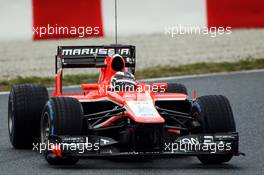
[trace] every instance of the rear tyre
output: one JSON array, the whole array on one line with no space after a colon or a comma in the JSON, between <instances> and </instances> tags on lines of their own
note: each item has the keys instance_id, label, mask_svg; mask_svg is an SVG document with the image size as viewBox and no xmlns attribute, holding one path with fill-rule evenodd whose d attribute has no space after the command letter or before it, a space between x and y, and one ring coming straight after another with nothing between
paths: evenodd
<instances>
[{"instance_id":1,"label":"rear tyre","mask_svg":"<svg viewBox=\"0 0 264 175\"><path fill-rule=\"evenodd\" d=\"M54 97L49 100L44 108L41 120L41 129L40 127L41 135L41 143L47 143L48 137L50 135L82 135L83 117L83 110L81 105L77 99L68 97ZM50 156L45 150L44 154L45 158L49 164L54 165L72 165L77 163L79 159L76 157L66 157Z\"/></svg>"},{"instance_id":2,"label":"rear tyre","mask_svg":"<svg viewBox=\"0 0 264 175\"><path fill-rule=\"evenodd\" d=\"M232 110L229 102L227 98L221 95L210 95L206 96L198 97L193 106L192 113L192 115L196 118L197 118L201 125L201 133L205 133L212 134L219 132L235 132L236 130L235 123ZM228 162L234 156L231 154L227 154L223 155L206 155L198 156L198 159L204 164L220 164L226 162Z\"/></svg>"},{"instance_id":3,"label":"rear tyre","mask_svg":"<svg viewBox=\"0 0 264 175\"><path fill-rule=\"evenodd\" d=\"M40 137L40 131L39 133L40 124L39 126L42 110L45 104L48 99L48 94L47 89L43 86L37 85L25 84L23 85L14 85L10 92L8 106L8 125L9 135L10 141L14 148L21 149L32 148L33 143L36 139Z\"/></svg>"},{"instance_id":4,"label":"rear tyre","mask_svg":"<svg viewBox=\"0 0 264 175\"><path fill-rule=\"evenodd\" d=\"M188 92L186 86L182 84L178 83L168 83L168 86L165 92L174 93L182 93L186 95L188 95Z\"/></svg>"}]
</instances>

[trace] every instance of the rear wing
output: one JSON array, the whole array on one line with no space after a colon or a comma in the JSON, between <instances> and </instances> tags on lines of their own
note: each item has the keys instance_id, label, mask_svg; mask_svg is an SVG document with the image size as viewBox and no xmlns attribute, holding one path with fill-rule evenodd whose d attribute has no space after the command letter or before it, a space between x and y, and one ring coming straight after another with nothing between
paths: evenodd
<instances>
[{"instance_id":1,"label":"rear wing","mask_svg":"<svg viewBox=\"0 0 264 175\"><path fill-rule=\"evenodd\" d=\"M112 56L110 55L118 54L122 56L125 60L125 66L129 68L134 75L136 62L135 51L135 46L129 45L103 45L101 46L58 46L57 54L55 57L55 73L57 73L58 69L69 68L88 68L105 67L104 61L107 56Z\"/></svg>"}]
</instances>

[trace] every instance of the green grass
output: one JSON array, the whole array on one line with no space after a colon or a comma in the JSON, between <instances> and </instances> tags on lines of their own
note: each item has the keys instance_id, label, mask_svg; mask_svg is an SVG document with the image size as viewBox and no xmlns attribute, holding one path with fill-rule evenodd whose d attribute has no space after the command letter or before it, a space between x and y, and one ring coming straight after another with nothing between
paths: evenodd
<instances>
[{"instance_id":1,"label":"green grass","mask_svg":"<svg viewBox=\"0 0 264 175\"><path fill-rule=\"evenodd\" d=\"M222 72L228 72L244 70L260 69L264 69L264 59L247 59L236 62L206 63L199 63L191 64L176 66L160 66L146 69L138 70L136 71L136 75L137 79L149 78L162 77L175 76L195 74L213 73ZM33 76L31 77L18 77L14 79L10 80L0 80L0 91L5 91L9 90L12 85L17 84L31 83L36 84L41 84L47 86L45 87L50 87L54 86L54 77L37 77ZM65 75L63 79L63 85L76 85L85 83L90 82L97 82L98 74L79 74L77 75Z\"/></svg>"}]
</instances>

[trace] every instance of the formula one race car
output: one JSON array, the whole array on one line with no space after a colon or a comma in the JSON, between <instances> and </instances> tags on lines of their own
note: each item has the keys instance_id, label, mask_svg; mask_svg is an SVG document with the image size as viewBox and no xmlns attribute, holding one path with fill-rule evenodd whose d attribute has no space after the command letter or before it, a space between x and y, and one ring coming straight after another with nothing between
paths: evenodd
<instances>
[{"instance_id":1,"label":"formula one race car","mask_svg":"<svg viewBox=\"0 0 264 175\"><path fill-rule=\"evenodd\" d=\"M233 156L240 155L238 147L238 137L231 107L227 98L221 95L211 95L191 98L188 94L185 86L178 83L143 83L135 80L135 46L127 45L111 45L107 46L59 46L56 61L55 89L50 99L45 87L37 85L14 85L10 93L8 111L8 124L10 140L14 148L32 148L32 143L36 149L35 139L40 138L41 142L39 146L49 164L75 164L80 158L95 157L155 158L162 157L170 157L182 155L187 156L197 156L200 161L205 164L217 164L228 162ZM82 93L78 94L63 94L62 89L63 68L100 68L101 72L97 83L81 85Z\"/></svg>"}]
</instances>

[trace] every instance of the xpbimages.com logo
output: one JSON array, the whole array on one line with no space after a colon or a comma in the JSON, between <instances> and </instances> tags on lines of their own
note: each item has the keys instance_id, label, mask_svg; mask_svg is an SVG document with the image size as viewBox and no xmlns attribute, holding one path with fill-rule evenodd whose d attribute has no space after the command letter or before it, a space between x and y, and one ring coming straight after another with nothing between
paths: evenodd
<instances>
[{"instance_id":1,"label":"xpbimages.com logo","mask_svg":"<svg viewBox=\"0 0 264 175\"><path fill-rule=\"evenodd\" d=\"M164 144L164 151L167 152L175 153L176 152L209 152L213 154L214 154L218 152L227 152L231 150L232 148L232 144L230 143L225 143L221 141L216 143L217 142L213 142L213 137L211 136L204 136L204 142L199 142L199 140L195 138L184 138L176 142L172 142L172 143L169 142Z\"/></svg>"},{"instance_id":2,"label":"xpbimages.com logo","mask_svg":"<svg viewBox=\"0 0 264 175\"><path fill-rule=\"evenodd\" d=\"M39 151L37 152L42 153L45 151L61 150L64 151L75 151L81 154L86 152L87 151L98 151L100 148L100 143L98 142L93 143L89 141L88 136L83 143L50 143L49 139L46 143L33 143L33 151Z\"/></svg>"},{"instance_id":3,"label":"xpbimages.com logo","mask_svg":"<svg viewBox=\"0 0 264 175\"><path fill-rule=\"evenodd\" d=\"M41 38L42 37L46 35L72 35L77 36L80 38L91 35L95 36L100 34L100 27L82 26L77 27L75 26L58 26L57 23L54 27L54 25L46 24L48 25L44 26L33 27L33 35L38 36Z\"/></svg>"},{"instance_id":4,"label":"xpbimages.com logo","mask_svg":"<svg viewBox=\"0 0 264 175\"><path fill-rule=\"evenodd\" d=\"M155 85L136 84L138 85L130 84L111 84L109 85L99 84L98 88L98 92L100 95L105 94L107 94L108 91L115 92L121 92L119 91L128 92L135 92L139 93L148 92L158 93L162 93L166 92L166 85L160 85L160 86L153 84Z\"/></svg>"},{"instance_id":5,"label":"xpbimages.com logo","mask_svg":"<svg viewBox=\"0 0 264 175\"><path fill-rule=\"evenodd\" d=\"M207 35L213 38L222 35L229 35L232 33L231 28L232 27L206 27L186 25L178 25L174 26L166 26L164 29L164 34L173 38L178 36L179 35L191 34L198 35Z\"/></svg>"}]
</instances>

